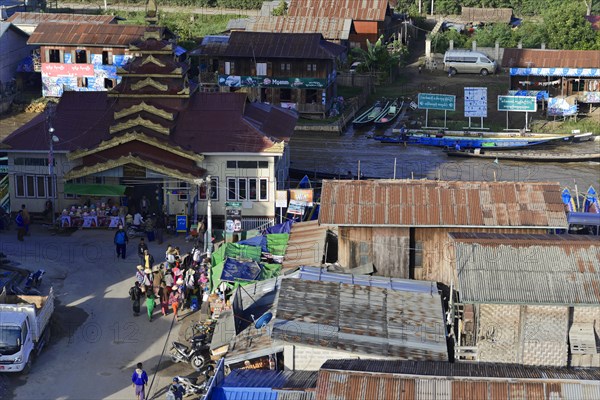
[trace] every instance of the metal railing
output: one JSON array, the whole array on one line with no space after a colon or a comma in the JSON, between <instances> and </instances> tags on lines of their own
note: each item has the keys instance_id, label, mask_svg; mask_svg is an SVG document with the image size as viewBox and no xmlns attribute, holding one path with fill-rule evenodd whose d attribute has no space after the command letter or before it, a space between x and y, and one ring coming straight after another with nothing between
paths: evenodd
<instances>
[{"instance_id":1,"label":"metal railing","mask_svg":"<svg viewBox=\"0 0 600 400\"><path fill-rule=\"evenodd\" d=\"M244 217L242 220L242 229L245 231L259 229L257 230L262 230L275 225L275 218L263 217Z\"/></svg>"},{"instance_id":2,"label":"metal railing","mask_svg":"<svg viewBox=\"0 0 600 400\"><path fill-rule=\"evenodd\" d=\"M8 213L10 210L10 201L9 184L8 175L5 175L0 181L0 207L4 208Z\"/></svg>"}]
</instances>

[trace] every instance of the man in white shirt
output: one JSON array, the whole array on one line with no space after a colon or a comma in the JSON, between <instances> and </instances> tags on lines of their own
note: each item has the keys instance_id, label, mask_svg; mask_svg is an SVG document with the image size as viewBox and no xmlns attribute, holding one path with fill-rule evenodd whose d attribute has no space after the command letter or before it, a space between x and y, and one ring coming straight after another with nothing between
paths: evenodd
<instances>
[{"instance_id":1,"label":"man in white shirt","mask_svg":"<svg viewBox=\"0 0 600 400\"><path fill-rule=\"evenodd\" d=\"M144 221L142 215L138 212L137 211L134 215L133 221L133 225L137 226L135 227L140 227Z\"/></svg>"}]
</instances>

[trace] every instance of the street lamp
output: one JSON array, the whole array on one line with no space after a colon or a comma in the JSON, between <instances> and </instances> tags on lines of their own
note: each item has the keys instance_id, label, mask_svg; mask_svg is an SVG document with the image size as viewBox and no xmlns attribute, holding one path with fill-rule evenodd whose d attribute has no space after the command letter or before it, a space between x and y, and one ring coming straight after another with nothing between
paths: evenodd
<instances>
[{"instance_id":1,"label":"street lamp","mask_svg":"<svg viewBox=\"0 0 600 400\"><path fill-rule=\"evenodd\" d=\"M54 169L54 144L60 141L58 137L54 133L54 129L51 125L48 130L49 136L49 156L48 160L49 168L50 181L52 188L52 196L53 196L51 213L52 211L52 224L54 228L56 221L56 217L55 213L56 201L58 197L56 193L57 189L56 181L56 177Z\"/></svg>"}]
</instances>

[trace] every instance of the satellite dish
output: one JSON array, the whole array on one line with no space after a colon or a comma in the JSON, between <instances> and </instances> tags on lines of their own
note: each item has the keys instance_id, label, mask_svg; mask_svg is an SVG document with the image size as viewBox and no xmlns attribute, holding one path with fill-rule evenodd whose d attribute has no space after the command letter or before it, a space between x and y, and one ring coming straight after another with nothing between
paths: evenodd
<instances>
[{"instance_id":1,"label":"satellite dish","mask_svg":"<svg viewBox=\"0 0 600 400\"><path fill-rule=\"evenodd\" d=\"M255 323L255 327L256 329L260 329L264 327L270 322L273 317L273 313L269 312L260 317Z\"/></svg>"}]
</instances>

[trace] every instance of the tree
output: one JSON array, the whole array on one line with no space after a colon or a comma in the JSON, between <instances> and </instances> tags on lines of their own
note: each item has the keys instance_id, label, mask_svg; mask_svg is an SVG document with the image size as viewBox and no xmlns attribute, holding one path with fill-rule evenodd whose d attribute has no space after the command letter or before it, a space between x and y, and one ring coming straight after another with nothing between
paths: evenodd
<instances>
[{"instance_id":1,"label":"tree","mask_svg":"<svg viewBox=\"0 0 600 400\"><path fill-rule=\"evenodd\" d=\"M283 16L287 15L288 9L288 5L286 1L285 0L281 0L279 4L276 8L273 9L272 14L274 16Z\"/></svg>"},{"instance_id":2,"label":"tree","mask_svg":"<svg viewBox=\"0 0 600 400\"><path fill-rule=\"evenodd\" d=\"M591 26L584 16L585 11L582 4L578 3L566 3L561 7L548 10L544 15L544 20L546 33L549 48L558 49L571 49L584 50L593 49L597 40L596 35Z\"/></svg>"},{"instance_id":3,"label":"tree","mask_svg":"<svg viewBox=\"0 0 600 400\"><path fill-rule=\"evenodd\" d=\"M352 53L355 59L361 62L361 68L366 70L371 73L376 72L383 72L387 73L391 67L397 66L399 64L401 57L399 53L389 54L387 47L383 42L383 36L382 36L373 44L367 39L366 43L367 45L367 50L360 48L353 48Z\"/></svg>"}]
</instances>

